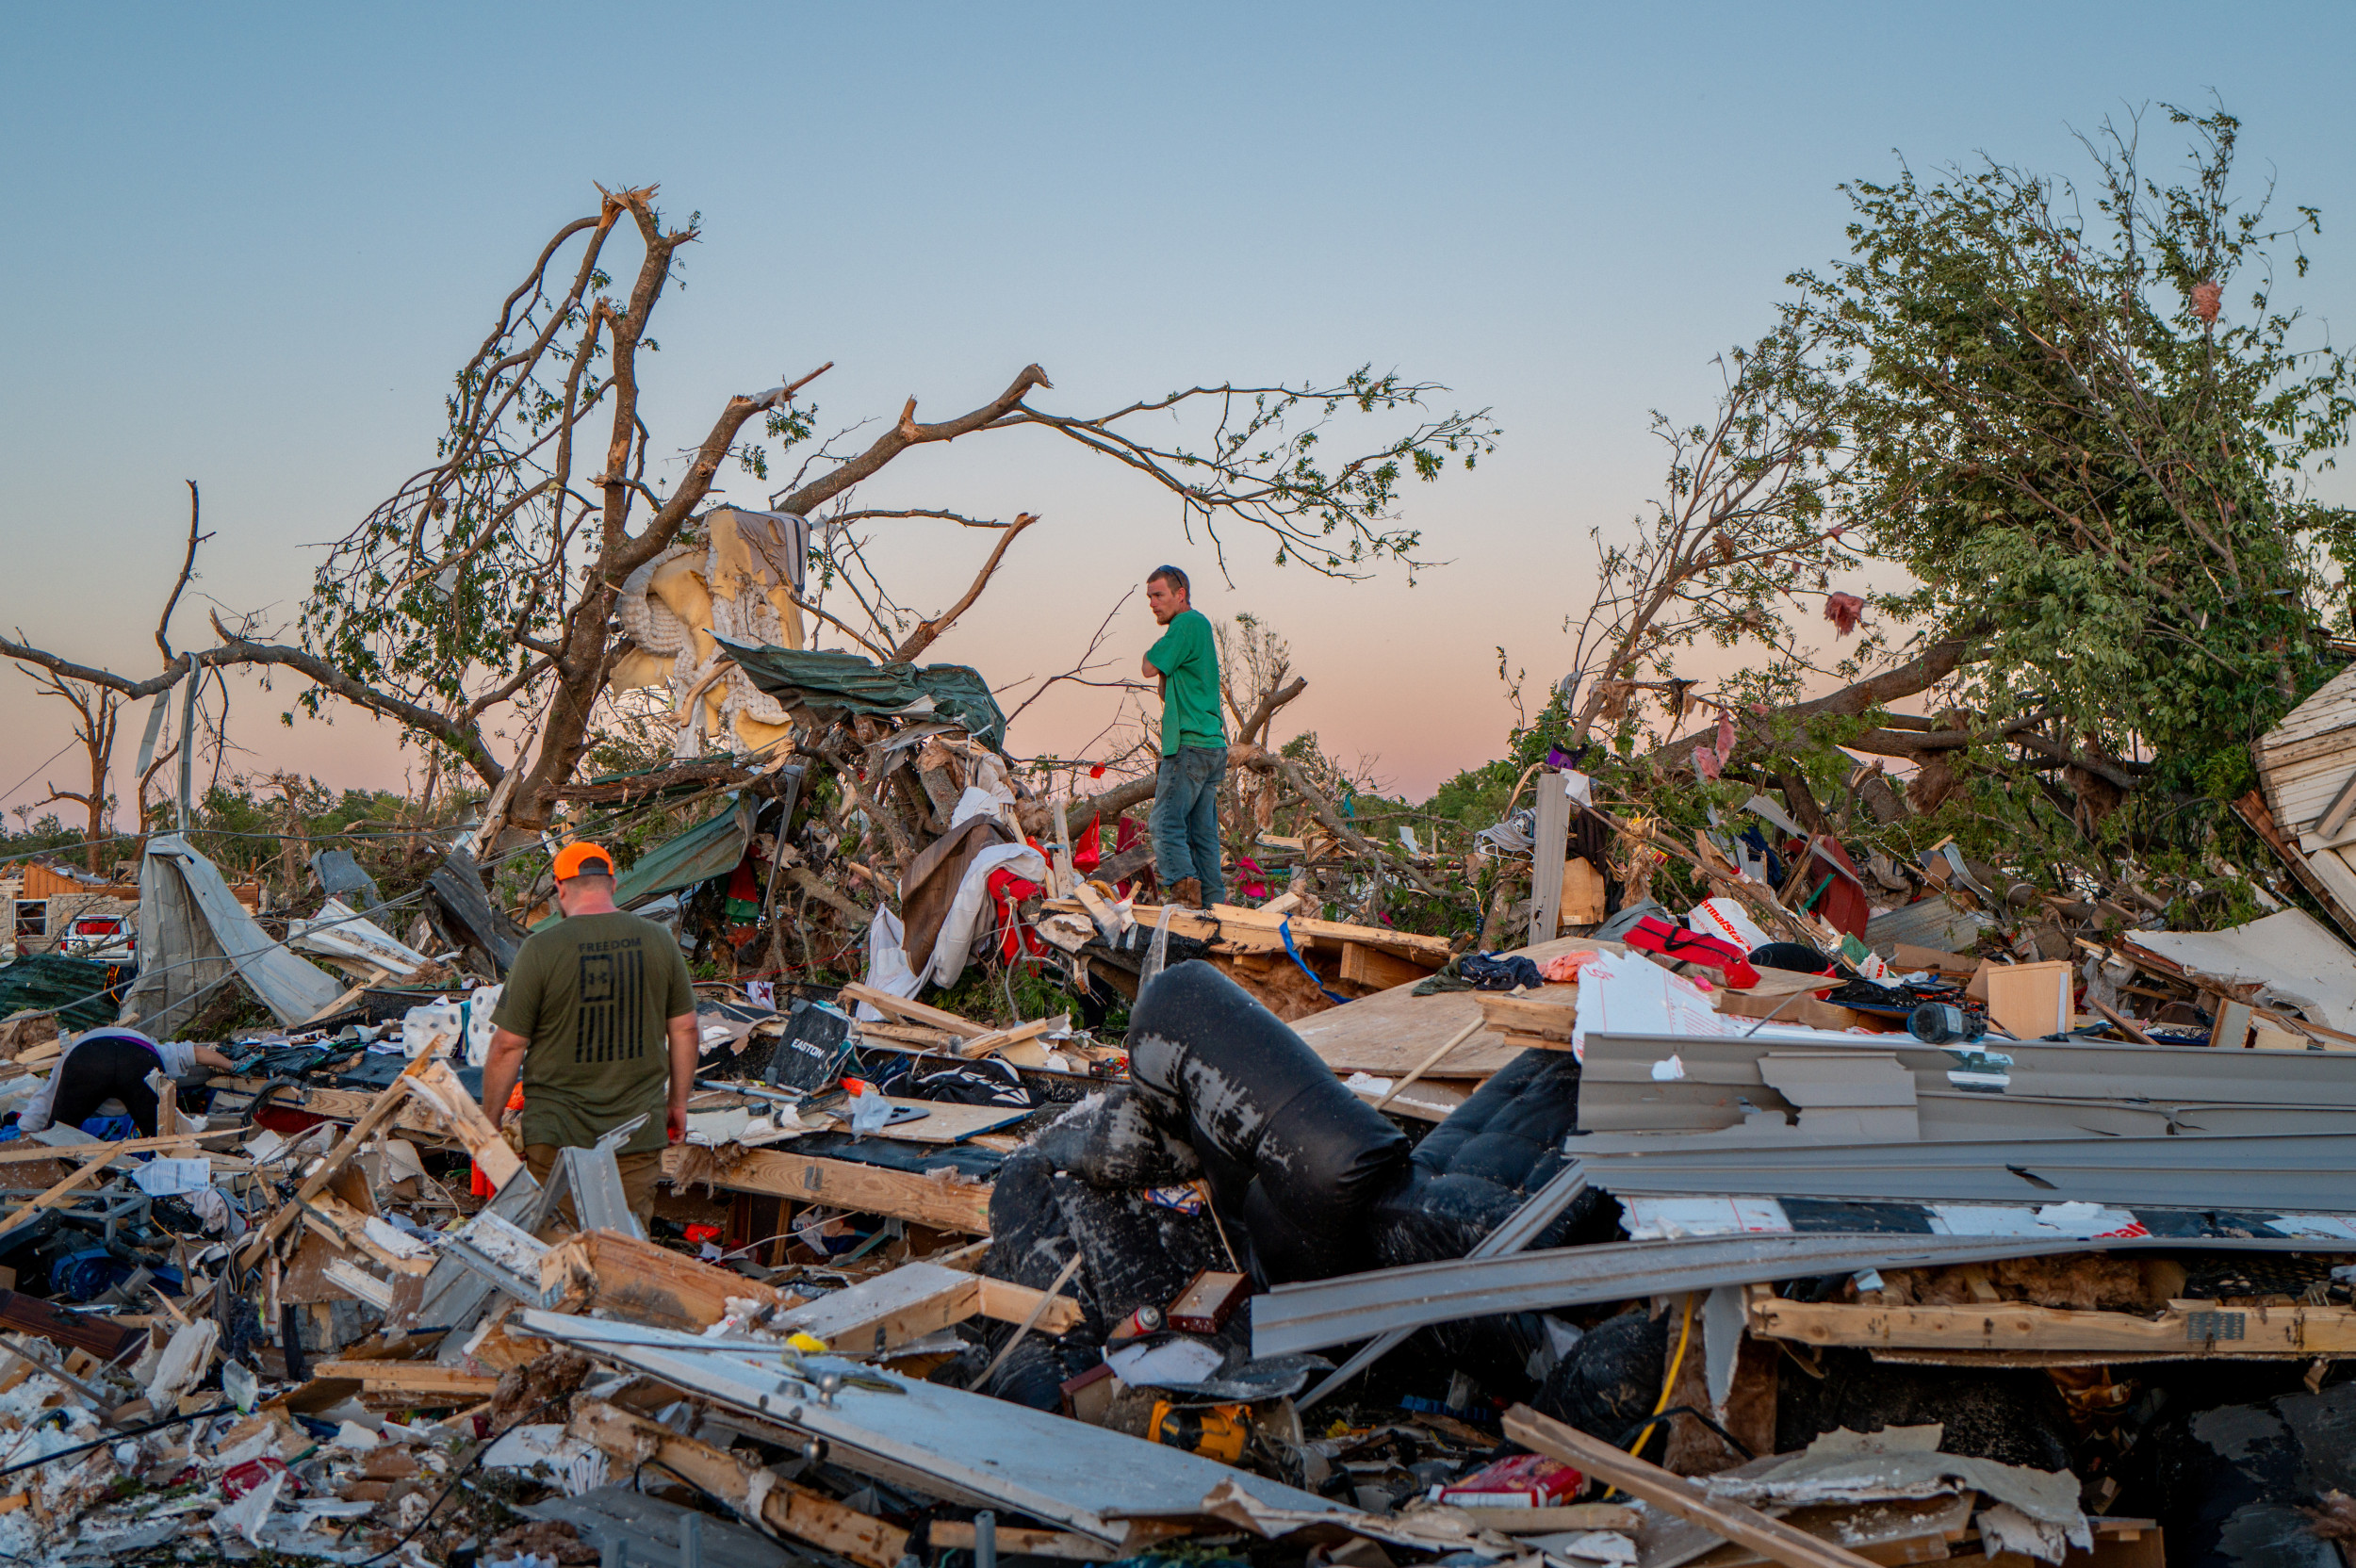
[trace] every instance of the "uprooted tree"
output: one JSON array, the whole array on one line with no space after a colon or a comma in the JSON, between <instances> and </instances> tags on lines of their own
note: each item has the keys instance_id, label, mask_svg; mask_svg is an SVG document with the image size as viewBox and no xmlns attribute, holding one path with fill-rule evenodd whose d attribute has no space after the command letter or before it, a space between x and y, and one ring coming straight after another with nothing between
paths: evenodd
<instances>
[{"instance_id":1,"label":"uprooted tree","mask_svg":"<svg viewBox=\"0 0 2356 1568\"><path fill-rule=\"evenodd\" d=\"M1597 740L1621 760L1627 800L1667 798L1661 785L1685 780L1696 800L1780 784L1806 824L1855 812L1857 790L1873 785L1883 815L1906 811L1877 773L1880 760L1909 765L1916 821L2006 853L2029 880L2066 892L2115 878L2121 853L2217 861L2209 835L2253 778L2249 745L2342 662L2329 640L2349 623L2340 586L2356 529L2308 487L2348 435L2350 367L2276 301L2279 261L2304 274L2300 236L2320 231L2314 209L2273 222L2269 189L2246 202L2233 182L2237 122L2169 109L2189 148L2173 182L2146 173L2133 120L2084 139L2096 171L2091 191L1998 162L1851 186L1850 255L1823 272L1800 272L1773 334L1726 361L1726 388L1713 421L1661 429L1672 450L1665 496L1630 541L1602 549L1599 594L1579 631L1578 671L1519 739L1522 761ZM1678 670L1680 653L1706 643L1739 651L1743 673L1711 686ZM1851 798L1829 813L1815 799L1827 787Z\"/></svg>"},{"instance_id":2,"label":"uprooted tree","mask_svg":"<svg viewBox=\"0 0 2356 1568\"><path fill-rule=\"evenodd\" d=\"M1419 538L1396 514L1401 483L1487 453L1497 433L1485 413L1427 412L1435 385L1364 369L1329 384L1200 385L1095 413L1059 413L1036 401L1053 385L1039 366L1023 367L995 398L942 421L920 421L913 397L863 446L843 433L814 445L818 412L805 391L831 362L765 391L727 397L679 465L649 425L641 399L641 357L658 347L649 331L697 223L665 228L648 188L605 192L597 212L564 224L542 247L456 376L434 455L332 548L291 641L279 641L254 618L214 621L220 641L141 682L7 638L0 651L124 698L152 694L196 669L246 666L304 677L306 710L341 700L390 720L482 780L513 829L534 834L552 823L600 732L617 667L649 659L624 622L627 589L698 532L717 478L730 462L757 482L794 466L768 510L813 526L807 595L788 590L793 612L830 626L882 660L914 660L979 597L1017 536L1038 519L976 517L947 506L860 506L855 489L916 449L1033 430L1119 466L1179 501L1188 523L1223 552L1236 528L1270 535L1278 559L1340 577L1413 560ZM917 615L864 567L866 529L944 525L994 537L969 588L941 612ZM1328 456L1332 426L1350 416L1383 428L1348 456ZM512 776L489 743L503 723L526 737ZM731 777L730 763L701 760L680 770L702 780ZM841 583L847 614L820 601L825 585ZM811 753L840 770L851 754L821 745ZM699 716L682 710L669 722L700 727Z\"/></svg>"}]
</instances>

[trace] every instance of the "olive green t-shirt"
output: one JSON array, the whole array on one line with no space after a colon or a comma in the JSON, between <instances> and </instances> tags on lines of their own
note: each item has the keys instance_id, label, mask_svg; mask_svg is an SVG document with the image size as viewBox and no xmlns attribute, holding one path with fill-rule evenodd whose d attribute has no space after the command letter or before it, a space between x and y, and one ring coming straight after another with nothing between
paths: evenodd
<instances>
[{"instance_id":1,"label":"olive green t-shirt","mask_svg":"<svg viewBox=\"0 0 2356 1568\"><path fill-rule=\"evenodd\" d=\"M1225 742L1215 638L1210 623L1203 614L1190 609L1178 612L1146 656L1151 665L1164 676L1164 712L1160 734L1162 755L1169 756L1185 747L1224 748Z\"/></svg>"},{"instance_id":2,"label":"olive green t-shirt","mask_svg":"<svg viewBox=\"0 0 2356 1568\"><path fill-rule=\"evenodd\" d=\"M617 912L566 918L527 939L510 973L494 1014L494 1024L529 1039L522 1074L524 1092L523 1131L526 1143L590 1148L601 1134L645 1112L649 1119L621 1152L634 1153L662 1150L667 1143L665 1118L669 1068L667 1021L696 1010L688 970L675 939L665 928L633 915Z\"/></svg>"}]
</instances>

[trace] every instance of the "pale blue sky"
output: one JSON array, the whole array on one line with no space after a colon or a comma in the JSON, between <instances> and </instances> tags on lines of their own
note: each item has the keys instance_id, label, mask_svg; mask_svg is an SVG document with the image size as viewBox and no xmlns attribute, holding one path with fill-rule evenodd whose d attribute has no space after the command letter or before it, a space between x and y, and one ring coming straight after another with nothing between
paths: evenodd
<instances>
[{"instance_id":1,"label":"pale blue sky","mask_svg":"<svg viewBox=\"0 0 2356 1568\"><path fill-rule=\"evenodd\" d=\"M595 204L591 182L662 182L668 215L702 212L705 236L658 321L651 410L663 443L690 445L723 397L834 359L816 391L826 425L892 413L909 392L932 416L976 402L1034 359L1056 380L1043 405L1085 411L1203 380L1333 378L1365 362L1447 383L1506 428L1496 460L1406 498L1444 570L1355 586L1321 582L1240 540L1229 591L1159 495L1025 434L911 459L871 499L1046 514L1010 557L1008 578L939 650L1004 680L1064 667L1122 588L1164 558L1196 566L1213 613L1257 611L1294 641L1303 724L1411 792L1497 752L1511 716L1494 672L1498 645L1538 682L1561 672L1563 615L1585 599L1589 528L1628 518L1658 482L1646 411L1704 412L1715 351L1761 330L1786 273L1841 249L1841 180L1988 153L2068 174L2085 167L2070 132L2143 102L2222 100L2244 119L2246 164L2326 217L2299 303L2346 322L2356 289L2348 6L1958 6L398 7L15 8L8 19L0 141L14 205L0 283L12 308L0 394L0 619L68 652L147 675L190 477L207 497L204 590L240 610L297 603L317 552L429 455L448 379L546 234ZM399 783L402 760L364 720L280 729L281 692L240 698L251 766L295 765L337 784ZM60 713L10 671L0 681L0 789L66 741ZM914 528L888 555L920 609L961 588L980 544ZM1019 750L1076 746L1108 715L1104 694L1072 691L1032 710ZM1124 669L1152 631L1140 606L1118 632ZM201 603L182 610L180 641L201 636Z\"/></svg>"}]
</instances>

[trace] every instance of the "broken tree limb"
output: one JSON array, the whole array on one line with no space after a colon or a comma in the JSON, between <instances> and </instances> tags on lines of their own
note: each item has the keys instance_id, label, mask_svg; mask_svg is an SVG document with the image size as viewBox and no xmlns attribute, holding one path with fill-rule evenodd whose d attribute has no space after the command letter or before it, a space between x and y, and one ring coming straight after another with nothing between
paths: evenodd
<instances>
[{"instance_id":1,"label":"broken tree limb","mask_svg":"<svg viewBox=\"0 0 2356 1568\"><path fill-rule=\"evenodd\" d=\"M1023 531L1039 520L1036 514L1023 513L1002 531L988 559L963 596L940 615L921 622L892 653L894 662L908 662L924 652L974 603L998 567L1010 544Z\"/></svg>"}]
</instances>

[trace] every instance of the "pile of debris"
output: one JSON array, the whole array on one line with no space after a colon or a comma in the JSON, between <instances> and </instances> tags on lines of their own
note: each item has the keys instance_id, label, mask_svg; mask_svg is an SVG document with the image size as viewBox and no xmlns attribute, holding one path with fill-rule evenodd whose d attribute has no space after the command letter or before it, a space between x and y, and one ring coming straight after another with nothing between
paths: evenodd
<instances>
[{"instance_id":1,"label":"pile of debris","mask_svg":"<svg viewBox=\"0 0 2356 1568\"><path fill-rule=\"evenodd\" d=\"M1672 843L1563 767L1536 773L1540 804L1490 840L1531 876L1527 944L1506 950L1315 918L1299 886L1259 905L1178 909L1084 868L1069 822L1019 798L962 724L851 711L915 776L892 785L930 826L869 929L864 980L699 984L698 1078L649 1223L630 1212L616 1161L628 1126L535 1177L479 1099L497 983L525 923L489 903L464 844L404 942L365 876L322 857L323 908L273 939L183 837L150 841L128 1015L165 1034L233 979L280 1021L215 1044L231 1068L163 1081L154 1136L106 1119L0 1137L0 1554L44 1562L216 1558L503 1564L1067 1560L1831 1568L1980 1554L2004 1565L2311 1562L2356 1521L2356 951L2299 906L2221 932L2169 931L2132 876L2097 900L2022 899L1950 843L1900 869L1753 801L1754 825ZM781 775L625 874L628 903L784 872L797 781ZM2302 709L2256 804L2301 879L2331 890L2356 785L2285 774L2337 732ZM105 995L41 992L0 1030L0 1115L30 1104L73 1041L123 990L96 965ZM1062 969L1072 1010L984 1021L919 999L977 958ZM1677 857L1710 894L1681 914L1644 896L1645 858Z\"/></svg>"}]
</instances>

